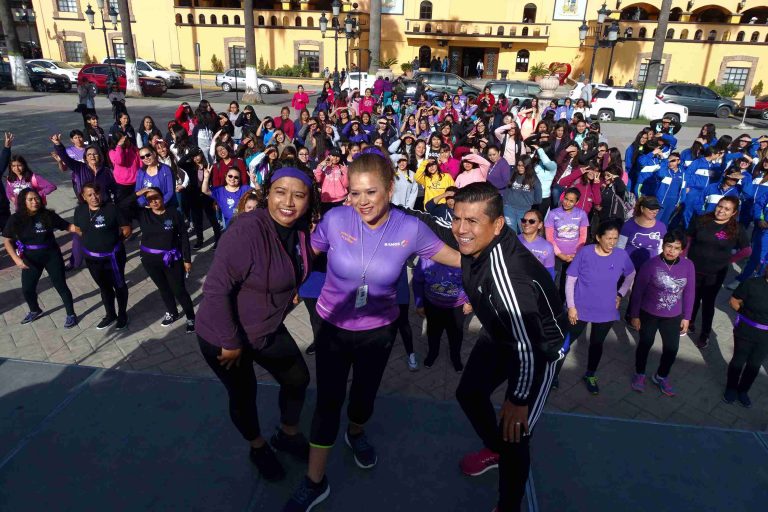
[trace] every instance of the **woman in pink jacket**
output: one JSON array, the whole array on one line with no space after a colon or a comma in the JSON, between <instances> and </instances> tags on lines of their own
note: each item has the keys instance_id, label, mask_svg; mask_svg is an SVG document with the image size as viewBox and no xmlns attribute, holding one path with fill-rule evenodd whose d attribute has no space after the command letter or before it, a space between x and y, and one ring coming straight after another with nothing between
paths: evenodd
<instances>
[{"instance_id":1,"label":"woman in pink jacket","mask_svg":"<svg viewBox=\"0 0 768 512\"><path fill-rule=\"evenodd\" d=\"M477 149L472 148L470 153L465 155L461 161L460 172L455 180L455 187L461 188L471 183L480 182L485 182L487 177L490 166L490 162L478 154Z\"/></svg>"},{"instance_id":2,"label":"woman in pink jacket","mask_svg":"<svg viewBox=\"0 0 768 512\"><path fill-rule=\"evenodd\" d=\"M306 94L302 85L299 85L295 94L294 94L291 102L291 106L295 111L300 112L304 109L306 109L309 103L309 99L307 94Z\"/></svg>"},{"instance_id":3,"label":"woman in pink jacket","mask_svg":"<svg viewBox=\"0 0 768 512\"><path fill-rule=\"evenodd\" d=\"M560 179L559 184L564 189L575 187L582 193L575 206L583 210L589 214L593 206L600 206L602 197L601 193L600 174L599 166L593 161L585 165L580 170L574 170L571 174Z\"/></svg>"},{"instance_id":4,"label":"woman in pink jacket","mask_svg":"<svg viewBox=\"0 0 768 512\"><path fill-rule=\"evenodd\" d=\"M317 167L314 171L314 175L317 182L321 187L321 212L324 213L336 206L342 205L348 193L348 185L347 167L341 163L341 159L342 155L338 149L334 149L330 153Z\"/></svg>"},{"instance_id":5,"label":"woman in pink jacket","mask_svg":"<svg viewBox=\"0 0 768 512\"><path fill-rule=\"evenodd\" d=\"M6 134L6 146L3 150L3 157L6 162L10 160L9 170L7 178L5 181L5 191L7 199L15 208L17 204L17 198L21 191L25 189L31 189L36 191L40 197L43 205L46 205L46 196L55 191L57 187L45 179L40 175L35 173L30 170L24 157L17 154L10 156L10 144L13 139L13 135L8 132ZM4 170L0 169L0 176Z\"/></svg>"},{"instance_id":6,"label":"woman in pink jacket","mask_svg":"<svg viewBox=\"0 0 768 512\"><path fill-rule=\"evenodd\" d=\"M135 145L133 140L129 137L123 134L118 139L112 138L109 140L110 145L109 158L113 167L113 174L116 184L116 196L115 200L118 207L128 220L133 218L132 212L136 197L135 192L136 177L141 164L141 160L139 156L139 150Z\"/></svg>"}]
</instances>

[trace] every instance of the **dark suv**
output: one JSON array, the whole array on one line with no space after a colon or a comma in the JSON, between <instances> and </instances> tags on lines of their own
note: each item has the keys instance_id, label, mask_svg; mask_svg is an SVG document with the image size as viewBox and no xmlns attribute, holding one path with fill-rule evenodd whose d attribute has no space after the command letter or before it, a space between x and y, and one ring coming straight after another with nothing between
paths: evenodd
<instances>
[{"instance_id":1,"label":"dark suv","mask_svg":"<svg viewBox=\"0 0 768 512\"><path fill-rule=\"evenodd\" d=\"M456 75L450 73L434 72L418 72L414 74L414 78L421 80L425 87L429 87L433 91L439 94L446 92L452 95L456 94L458 87L463 88L464 95L468 97L477 97L481 91L477 88L468 83Z\"/></svg>"},{"instance_id":2,"label":"dark suv","mask_svg":"<svg viewBox=\"0 0 768 512\"><path fill-rule=\"evenodd\" d=\"M676 83L664 83L659 85L657 92L657 97L662 100L669 103L676 103L687 107L690 113L695 114L713 114L719 118L726 118L736 111L739 106L733 101L719 95L707 87L696 84Z\"/></svg>"}]
</instances>

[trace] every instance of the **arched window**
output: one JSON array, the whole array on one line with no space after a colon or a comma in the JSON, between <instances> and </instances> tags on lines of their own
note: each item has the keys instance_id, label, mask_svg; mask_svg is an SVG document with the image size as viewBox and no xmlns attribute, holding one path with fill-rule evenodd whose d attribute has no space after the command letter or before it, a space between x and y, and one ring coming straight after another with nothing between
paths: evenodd
<instances>
[{"instance_id":1,"label":"arched window","mask_svg":"<svg viewBox=\"0 0 768 512\"><path fill-rule=\"evenodd\" d=\"M721 41L725 42L730 41L730 32L726 30L722 35L721 37Z\"/></svg>"},{"instance_id":2,"label":"arched window","mask_svg":"<svg viewBox=\"0 0 768 512\"><path fill-rule=\"evenodd\" d=\"M653 32L652 38L656 39L655 38L657 34L658 29L656 27L653 31Z\"/></svg>"},{"instance_id":3,"label":"arched window","mask_svg":"<svg viewBox=\"0 0 768 512\"><path fill-rule=\"evenodd\" d=\"M689 33L688 29L683 29L680 35L680 39L683 40L687 40L689 35Z\"/></svg>"},{"instance_id":4,"label":"arched window","mask_svg":"<svg viewBox=\"0 0 768 512\"><path fill-rule=\"evenodd\" d=\"M201 13L198 17L198 21L200 25L204 25L205 23L205 16L202 14Z\"/></svg>"},{"instance_id":5,"label":"arched window","mask_svg":"<svg viewBox=\"0 0 768 512\"><path fill-rule=\"evenodd\" d=\"M529 35L529 31L528 27L523 27L521 35L523 36L527 36Z\"/></svg>"},{"instance_id":6,"label":"arched window","mask_svg":"<svg viewBox=\"0 0 768 512\"><path fill-rule=\"evenodd\" d=\"M428 20L432 19L432 2L428 1L421 1L419 8L419 18Z\"/></svg>"},{"instance_id":7,"label":"arched window","mask_svg":"<svg viewBox=\"0 0 768 512\"><path fill-rule=\"evenodd\" d=\"M752 33L750 40L750 42L759 42L759 32L756 31Z\"/></svg>"},{"instance_id":8,"label":"arched window","mask_svg":"<svg viewBox=\"0 0 768 512\"><path fill-rule=\"evenodd\" d=\"M193 14L188 14L187 17L187 23L191 25L194 25L194 18Z\"/></svg>"},{"instance_id":9,"label":"arched window","mask_svg":"<svg viewBox=\"0 0 768 512\"><path fill-rule=\"evenodd\" d=\"M289 26L289 18L286 16L284 16L282 20L282 26L287 27Z\"/></svg>"},{"instance_id":10,"label":"arched window","mask_svg":"<svg viewBox=\"0 0 768 512\"><path fill-rule=\"evenodd\" d=\"M431 60L431 50L429 46L424 45L420 47L419 52L419 68L429 68Z\"/></svg>"},{"instance_id":11,"label":"arched window","mask_svg":"<svg viewBox=\"0 0 768 512\"><path fill-rule=\"evenodd\" d=\"M674 33L675 33L674 29L668 29L666 35L666 39L674 39Z\"/></svg>"},{"instance_id":12,"label":"arched window","mask_svg":"<svg viewBox=\"0 0 768 512\"><path fill-rule=\"evenodd\" d=\"M717 37L717 31L715 30L711 30L708 35L707 41L716 41Z\"/></svg>"},{"instance_id":13,"label":"arched window","mask_svg":"<svg viewBox=\"0 0 768 512\"><path fill-rule=\"evenodd\" d=\"M691 15L691 22L716 23L727 23L731 15L722 8L711 6L709 6Z\"/></svg>"},{"instance_id":14,"label":"arched window","mask_svg":"<svg viewBox=\"0 0 768 512\"><path fill-rule=\"evenodd\" d=\"M210 24L212 25L216 25L217 23L217 19L216 15L211 15L210 20Z\"/></svg>"},{"instance_id":15,"label":"arched window","mask_svg":"<svg viewBox=\"0 0 768 512\"><path fill-rule=\"evenodd\" d=\"M265 20L264 16L259 15L257 19L257 25L260 26L264 26L265 24Z\"/></svg>"},{"instance_id":16,"label":"arched window","mask_svg":"<svg viewBox=\"0 0 768 512\"><path fill-rule=\"evenodd\" d=\"M225 25L229 25L229 20L228 15L223 15L222 18L222 24Z\"/></svg>"},{"instance_id":17,"label":"arched window","mask_svg":"<svg viewBox=\"0 0 768 512\"><path fill-rule=\"evenodd\" d=\"M312 17L308 17L307 22L307 27L312 28L314 28L314 20Z\"/></svg>"},{"instance_id":18,"label":"arched window","mask_svg":"<svg viewBox=\"0 0 768 512\"><path fill-rule=\"evenodd\" d=\"M503 36L504 34L504 28L503 26L499 26L497 30L497 36Z\"/></svg>"},{"instance_id":19,"label":"arched window","mask_svg":"<svg viewBox=\"0 0 768 512\"><path fill-rule=\"evenodd\" d=\"M241 20L239 15L235 15L233 19L234 26L235 25L239 25L241 24Z\"/></svg>"},{"instance_id":20,"label":"arched window","mask_svg":"<svg viewBox=\"0 0 768 512\"><path fill-rule=\"evenodd\" d=\"M677 7L672 9L671 8L669 19L669 21L675 22L679 22L683 11L682 8Z\"/></svg>"},{"instance_id":21,"label":"arched window","mask_svg":"<svg viewBox=\"0 0 768 512\"><path fill-rule=\"evenodd\" d=\"M416 23L413 26L413 32L419 32L421 31L421 27L420 24Z\"/></svg>"},{"instance_id":22,"label":"arched window","mask_svg":"<svg viewBox=\"0 0 768 512\"><path fill-rule=\"evenodd\" d=\"M694 40L701 40L703 35L703 34L702 30L697 30L694 35Z\"/></svg>"},{"instance_id":23,"label":"arched window","mask_svg":"<svg viewBox=\"0 0 768 512\"><path fill-rule=\"evenodd\" d=\"M647 34L647 30L645 27L641 27L639 31L639 33L638 37L642 39L642 38L646 38Z\"/></svg>"},{"instance_id":24,"label":"arched window","mask_svg":"<svg viewBox=\"0 0 768 512\"><path fill-rule=\"evenodd\" d=\"M273 27L278 25L277 18L276 16L271 16L270 21L270 26L274 26Z\"/></svg>"},{"instance_id":25,"label":"arched window","mask_svg":"<svg viewBox=\"0 0 768 512\"><path fill-rule=\"evenodd\" d=\"M433 32L432 31L432 27L431 23L426 23L424 28L424 32L429 33Z\"/></svg>"},{"instance_id":26,"label":"arched window","mask_svg":"<svg viewBox=\"0 0 768 512\"><path fill-rule=\"evenodd\" d=\"M175 16L175 20L176 24L181 24L183 19L181 14L177 13Z\"/></svg>"},{"instance_id":27,"label":"arched window","mask_svg":"<svg viewBox=\"0 0 768 512\"><path fill-rule=\"evenodd\" d=\"M295 21L295 26L297 27L301 27L302 25L302 20L300 16L296 16Z\"/></svg>"},{"instance_id":28,"label":"arched window","mask_svg":"<svg viewBox=\"0 0 768 512\"><path fill-rule=\"evenodd\" d=\"M536 21L537 8L535 4L529 3L524 6L523 12L523 23L535 23Z\"/></svg>"},{"instance_id":29,"label":"arched window","mask_svg":"<svg viewBox=\"0 0 768 512\"><path fill-rule=\"evenodd\" d=\"M529 64L530 57L530 53L527 49L522 49L517 52L516 57L515 68L515 72L527 72Z\"/></svg>"}]
</instances>

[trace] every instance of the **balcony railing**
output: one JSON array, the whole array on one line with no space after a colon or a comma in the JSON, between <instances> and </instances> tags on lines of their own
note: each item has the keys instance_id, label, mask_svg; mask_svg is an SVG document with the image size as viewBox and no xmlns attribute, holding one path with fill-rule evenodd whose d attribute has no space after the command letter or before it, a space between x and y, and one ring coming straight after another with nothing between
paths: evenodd
<instances>
[{"instance_id":1,"label":"balcony railing","mask_svg":"<svg viewBox=\"0 0 768 512\"><path fill-rule=\"evenodd\" d=\"M682 22L670 22L667 29L666 40L670 42L674 41L713 44L725 43L734 44L768 44L768 26L760 25L716 23ZM619 25L619 37L624 37L628 40L634 39L643 40L654 40L657 28L657 21L636 21L620 20ZM593 38L597 29L597 25L594 21L590 26L589 37ZM626 33L631 27L631 37L626 37ZM603 24L603 30L607 30L609 23Z\"/></svg>"},{"instance_id":2,"label":"balcony railing","mask_svg":"<svg viewBox=\"0 0 768 512\"><path fill-rule=\"evenodd\" d=\"M277 9L273 10L254 10L254 22L256 27L276 29L312 29L319 30L319 22L322 12L318 10L287 11ZM243 9L231 8L201 8L175 7L175 21L177 25L214 26L243 26ZM369 18L368 13L357 12L354 13L362 27L367 27Z\"/></svg>"},{"instance_id":3,"label":"balcony railing","mask_svg":"<svg viewBox=\"0 0 768 512\"><path fill-rule=\"evenodd\" d=\"M412 37L444 37L448 38L457 37L481 37L485 40L534 39L546 40L549 36L549 24L535 23L479 22L470 21L406 19L406 34Z\"/></svg>"}]
</instances>

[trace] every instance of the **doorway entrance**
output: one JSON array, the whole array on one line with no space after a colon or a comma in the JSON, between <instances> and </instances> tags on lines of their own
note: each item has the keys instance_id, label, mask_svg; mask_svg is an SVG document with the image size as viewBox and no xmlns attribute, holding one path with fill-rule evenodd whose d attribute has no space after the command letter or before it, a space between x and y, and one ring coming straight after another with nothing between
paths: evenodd
<instances>
[{"instance_id":1,"label":"doorway entrance","mask_svg":"<svg viewBox=\"0 0 768 512\"><path fill-rule=\"evenodd\" d=\"M498 58L498 49L492 48L462 47L451 47L449 50L450 61L449 72L456 74L467 79L477 79L476 65L478 61L482 61L484 65L483 79L496 79Z\"/></svg>"}]
</instances>

